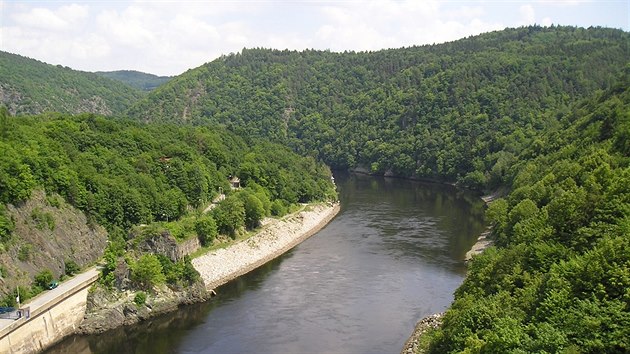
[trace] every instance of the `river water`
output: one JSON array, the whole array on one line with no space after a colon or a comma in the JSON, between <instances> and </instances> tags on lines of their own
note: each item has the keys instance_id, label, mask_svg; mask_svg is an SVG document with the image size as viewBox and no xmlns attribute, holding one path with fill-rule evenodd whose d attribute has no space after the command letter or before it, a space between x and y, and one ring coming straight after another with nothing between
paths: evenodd
<instances>
[{"instance_id":1,"label":"river water","mask_svg":"<svg viewBox=\"0 0 630 354\"><path fill-rule=\"evenodd\" d=\"M338 175L337 180L341 203L341 211L334 220L318 233L281 257L246 275L218 289L218 296L205 303L184 307L177 311L138 325L115 330L102 335L70 337L53 348L50 353L357 353L399 353L416 322L422 317L444 310L452 300L454 291L461 283L465 274L464 256L483 229L483 203L479 198L447 186L396 179L379 178L357 175Z\"/></svg>"}]
</instances>

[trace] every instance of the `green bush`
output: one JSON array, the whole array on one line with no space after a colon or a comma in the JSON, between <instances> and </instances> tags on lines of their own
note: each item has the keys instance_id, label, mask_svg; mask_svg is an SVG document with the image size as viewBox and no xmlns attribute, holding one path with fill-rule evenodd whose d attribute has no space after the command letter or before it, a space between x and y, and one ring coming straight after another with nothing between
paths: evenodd
<instances>
[{"instance_id":1,"label":"green bush","mask_svg":"<svg viewBox=\"0 0 630 354\"><path fill-rule=\"evenodd\" d=\"M202 245L207 245L211 244L218 234L217 224L214 219L211 215L205 215L199 218L198 218L195 224L195 229Z\"/></svg>"},{"instance_id":2,"label":"green bush","mask_svg":"<svg viewBox=\"0 0 630 354\"><path fill-rule=\"evenodd\" d=\"M149 289L155 285L165 282L165 276L163 272L163 268L157 256L153 254L144 254L131 266L131 277L133 281L135 281L138 286L142 288Z\"/></svg>"},{"instance_id":3,"label":"green bush","mask_svg":"<svg viewBox=\"0 0 630 354\"><path fill-rule=\"evenodd\" d=\"M23 245L22 245L19 250L18 253L18 259L21 261L26 261L30 259L30 254L32 247L32 245L27 243Z\"/></svg>"},{"instance_id":4,"label":"green bush","mask_svg":"<svg viewBox=\"0 0 630 354\"><path fill-rule=\"evenodd\" d=\"M281 216L285 215L288 211L288 207L284 201L279 199L275 199L271 205L271 214L274 216Z\"/></svg>"},{"instance_id":5,"label":"green bush","mask_svg":"<svg viewBox=\"0 0 630 354\"><path fill-rule=\"evenodd\" d=\"M217 206L213 211L213 217L216 222L218 230L221 234L226 234L234 238L236 235L236 231L245 224L245 209L242 201L236 196L233 195L228 197Z\"/></svg>"},{"instance_id":6,"label":"green bush","mask_svg":"<svg viewBox=\"0 0 630 354\"><path fill-rule=\"evenodd\" d=\"M163 255L156 255L162 267L167 284L175 286L182 285L190 285L200 279L200 276L196 269L192 265L191 260L189 256L185 256L184 260L176 262L174 262L169 258Z\"/></svg>"},{"instance_id":7,"label":"green bush","mask_svg":"<svg viewBox=\"0 0 630 354\"><path fill-rule=\"evenodd\" d=\"M79 271L80 269L79 265L73 260L67 260L65 263L65 274L69 276L73 275Z\"/></svg>"},{"instance_id":8,"label":"green bush","mask_svg":"<svg viewBox=\"0 0 630 354\"><path fill-rule=\"evenodd\" d=\"M55 229L55 222L54 218L52 214L48 212L43 212L38 206L31 211L31 217L36 224L36 228L40 230L47 228L51 231Z\"/></svg>"},{"instance_id":9,"label":"green bush","mask_svg":"<svg viewBox=\"0 0 630 354\"><path fill-rule=\"evenodd\" d=\"M10 238L15 226L13 220L7 214L6 207L2 204L0 204L0 243L7 242Z\"/></svg>"},{"instance_id":10,"label":"green bush","mask_svg":"<svg viewBox=\"0 0 630 354\"><path fill-rule=\"evenodd\" d=\"M136 293L134 299L134 303L139 306L146 304L147 294L144 292L141 291Z\"/></svg>"},{"instance_id":11,"label":"green bush","mask_svg":"<svg viewBox=\"0 0 630 354\"><path fill-rule=\"evenodd\" d=\"M56 195L47 195L46 198L47 201L50 206L58 208L60 207L61 203L60 197Z\"/></svg>"},{"instance_id":12,"label":"green bush","mask_svg":"<svg viewBox=\"0 0 630 354\"><path fill-rule=\"evenodd\" d=\"M34 281L35 284L43 289L47 289L49 285L53 279L53 275L51 271L49 269L45 269L39 273L35 276Z\"/></svg>"},{"instance_id":13,"label":"green bush","mask_svg":"<svg viewBox=\"0 0 630 354\"><path fill-rule=\"evenodd\" d=\"M244 192L239 195L243 203L245 211L245 224L248 229L254 229L260 225L260 221L264 218L265 214L265 209L263 204L261 200L254 194L250 192Z\"/></svg>"}]
</instances>

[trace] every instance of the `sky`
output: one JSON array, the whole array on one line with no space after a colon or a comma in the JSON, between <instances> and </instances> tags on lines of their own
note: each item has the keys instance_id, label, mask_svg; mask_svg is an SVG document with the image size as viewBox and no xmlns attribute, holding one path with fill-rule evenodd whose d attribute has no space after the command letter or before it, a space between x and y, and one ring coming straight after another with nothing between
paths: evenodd
<instances>
[{"instance_id":1,"label":"sky","mask_svg":"<svg viewBox=\"0 0 630 354\"><path fill-rule=\"evenodd\" d=\"M66 1L14 1L0 0L0 50L83 71L137 70L158 75L177 75L224 55L255 47L298 50L311 49L338 51L367 51L446 42L490 31L535 24L542 25L600 26L630 30L630 0L531 0L527 1L469 0L393 0L371 1L347 0L181 0L126 1L122 0Z\"/></svg>"}]
</instances>

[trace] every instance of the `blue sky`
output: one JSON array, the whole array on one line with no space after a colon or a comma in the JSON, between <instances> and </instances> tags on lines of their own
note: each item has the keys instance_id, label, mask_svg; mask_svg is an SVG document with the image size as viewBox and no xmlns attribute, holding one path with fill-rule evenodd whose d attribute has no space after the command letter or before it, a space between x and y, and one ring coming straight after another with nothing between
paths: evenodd
<instances>
[{"instance_id":1,"label":"blue sky","mask_svg":"<svg viewBox=\"0 0 630 354\"><path fill-rule=\"evenodd\" d=\"M258 47L300 50L310 48L335 51L353 50L360 51L444 42L503 28L535 24L547 26L553 24L587 27L592 26L612 27L630 31L630 0L533 0L529 1L455 0L448 1L426 0L395 0L369 1L347 0L328 1L268 0L182 0L126 1L120 0L98 1L0 1L0 50L19 54L53 64L59 64L80 70L99 71L130 69L162 75L176 75L226 54L239 51L245 47Z\"/></svg>"}]
</instances>

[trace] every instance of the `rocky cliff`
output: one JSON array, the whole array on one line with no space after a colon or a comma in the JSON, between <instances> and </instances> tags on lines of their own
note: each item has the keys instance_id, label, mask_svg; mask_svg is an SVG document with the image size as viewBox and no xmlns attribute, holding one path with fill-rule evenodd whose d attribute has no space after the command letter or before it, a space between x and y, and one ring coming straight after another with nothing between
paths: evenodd
<instances>
[{"instance_id":1,"label":"rocky cliff","mask_svg":"<svg viewBox=\"0 0 630 354\"><path fill-rule=\"evenodd\" d=\"M15 290L17 285L29 287L35 275L46 269L51 271L55 279L59 279L64 273L66 262L72 261L82 268L92 264L102 256L107 242L107 234L104 228L94 224L89 223L84 213L68 204L59 196L54 194L50 195L40 190L33 192L28 200L18 205L7 205L7 211L15 226L11 239L4 246L4 251L0 253L0 295L4 295Z\"/></svg>"}]
</instances>

